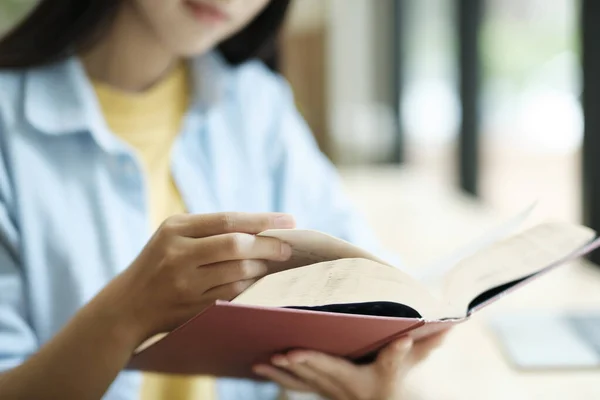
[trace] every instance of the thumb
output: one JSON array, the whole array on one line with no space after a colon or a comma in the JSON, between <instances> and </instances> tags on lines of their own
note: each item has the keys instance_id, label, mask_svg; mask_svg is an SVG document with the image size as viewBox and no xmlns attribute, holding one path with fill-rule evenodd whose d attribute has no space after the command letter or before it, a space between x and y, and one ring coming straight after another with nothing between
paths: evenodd
<instances>
[{"instance_id":1,"label":"thumb","mask_svg":"<svg viewBox=\"0 0 600 400\"><path fill-rule=\"evenodd\" d=\"M392 376L397 375L400 370L404 368L403 363L408 359L408 355L410 354L413 347L413 340L409 337L404 337L393 342L382 350L379 354L375 363L378 371L386 376Z\"/></svg>"}]
</instances>

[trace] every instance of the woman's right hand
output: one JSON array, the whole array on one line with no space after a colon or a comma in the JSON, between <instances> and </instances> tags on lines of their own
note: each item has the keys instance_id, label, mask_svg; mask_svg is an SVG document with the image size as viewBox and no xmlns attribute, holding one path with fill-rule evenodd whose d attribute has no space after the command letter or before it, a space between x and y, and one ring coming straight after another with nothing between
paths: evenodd
<instances>
[{"instance_id":1,"label":"woman's right hand","mask_svg":"<svg viewBox=\"0 0 600 400\"><path fill-rule=\"evenodd\" d=\"M283 214L261 214L221 213L201 215L179 215L167 219L152 237L141 253L126 271L109 284L96 300L102 299L121 314L129 329L134 329L140 342L156 333L169 331L204 309L216 300L231 300L260 278L268 274L267 261L286 261L291 255L291 247L278 239L255 236L264 230L276 228L280 229L293 228L295 224L293 217Z\"/></svg>"},{"instance_id":2,"label":"woman's right hand","mask_svg":"<svg viewBox=\"0 0 600 400\"><path fill-rule=\"evenodd\" d=\"M19 366L0 375L1 398L70 399L100 399L125 365L136 347L153 334L173 329L218 299L228 300L238 295L257 279L268 273L265 261L286 261L291 255L290 247L276 239L255 236L259 232L273 228L294 228L294 218L281 214L252 214L227 213L208 215L183 215L170 218L161 226L129 268L111 282L70 320L61 331Z\"/></svg>"}]
</instances>

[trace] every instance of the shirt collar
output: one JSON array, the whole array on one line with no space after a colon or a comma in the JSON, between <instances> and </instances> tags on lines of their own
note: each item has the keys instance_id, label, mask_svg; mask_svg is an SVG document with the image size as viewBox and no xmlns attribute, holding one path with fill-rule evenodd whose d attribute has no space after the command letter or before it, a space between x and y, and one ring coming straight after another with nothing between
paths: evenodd
<instances>
[{"instance_id":1,"label":"shirt collar","mask_svg":"<svg viewBox=\"0 0 600 400\"><path fill-rule=\"evenodd\" d=\"M35 128L42 132L55 135L80 132L93 127L103 125L103 119L95 99L95 95L92 87L79 60L74 57L59 63L29 70L26 74L24 108L26 118Z\"/></svg>"},{"instance_id":2,"label":"shirt collar","mask_svg":"<svg viewBox=\"0 0 600 400\"><path fill-rule=\"evenodd\" d=\"M25 117L39 131L53 135L71 134L89 131L100 142L109 145L111 135L104 119L93 88L78 57L72 57L62 62L30 70L26 73L24 107ZM193 107L205 110L223 101L233 83L229 76L233 69L214 51L203 56L191 60L193 100Z\"/></svg>"}]
</instances>

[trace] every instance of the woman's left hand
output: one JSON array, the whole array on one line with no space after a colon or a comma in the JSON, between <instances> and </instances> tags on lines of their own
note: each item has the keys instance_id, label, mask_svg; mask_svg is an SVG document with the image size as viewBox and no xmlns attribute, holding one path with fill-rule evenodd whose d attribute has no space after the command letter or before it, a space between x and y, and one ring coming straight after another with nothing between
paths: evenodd
<instances>
[{"instance_id":1,"label":"woman's left hand","mask_svg":"<svg viewBox=\"0 0 600 400\"><path fill-rule=\"evenodd\" d=\"M292 391L313 392L332 400L399 400L402 396L403 378L409 370L427 357L442 341L444 334L439 334L413 344L411 338L403 338L389 345L380 352L375 362L368 365L356 365L347 360L312 351L297 350L284 355L275 355L272 360L273 365L259 365L254 368L254 372L258 375L271 380Z\"/></svg>"}]
</instances>

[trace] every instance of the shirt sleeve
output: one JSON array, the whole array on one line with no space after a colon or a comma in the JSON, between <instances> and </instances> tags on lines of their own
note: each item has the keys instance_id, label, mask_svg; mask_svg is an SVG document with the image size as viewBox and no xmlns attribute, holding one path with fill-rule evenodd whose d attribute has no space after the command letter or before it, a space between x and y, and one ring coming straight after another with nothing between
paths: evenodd
<instances>
[{"instance_id":1,"label":"shirt sleeve","mask_svg":"<svg viewBox=\"0 0 600 400\"><path fill-rule=\"evenodd\" d=\"M364 218L356 209L344 191L342 183L335 167L320 150L308 126L296 108L291 90L283 79L279 79L277 92L278 113L279 119L271 135L274 146L274 161L272 167L275 184L276 204L278 209L295 215L299 228L313 229L328 233L357 245L397 265L396 257L384 251L376 237Z\"/></svg>"},{"instance_id":2,"label":"shirt sleeve","mask_svg":"<svg viewBox=\"0 0 600 400\"><path fill-rule=\"evenodd\" d=\"M34 352L37 346L37 340L28 322L28 310L25 293L26 288L24 275L19 256L20 242L19 236L13 213L9 204L13 203L9 183L1 148L0 150L0 373L17 366L24 361L26 357Z\"/></svg>"}]
</instances>

